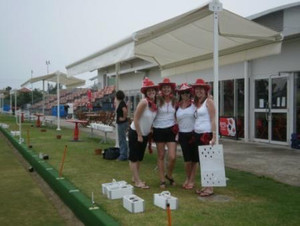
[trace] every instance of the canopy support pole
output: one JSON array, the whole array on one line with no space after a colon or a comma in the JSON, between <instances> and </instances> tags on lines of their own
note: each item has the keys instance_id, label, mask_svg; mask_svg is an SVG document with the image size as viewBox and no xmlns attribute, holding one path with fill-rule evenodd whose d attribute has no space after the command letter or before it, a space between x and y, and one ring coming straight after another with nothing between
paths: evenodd
<instances>
[{"instance_id":1,"label":"canopy support pole","mask_svg":"<svg viewBox=\"0 0 300 226\"><path fill-rule=\"evenodd\" d=\"M120 67L120 63L116 63L115 67L116 77L116 89L118 92L119 88L119 79ZM115 147L119 147L119 143L118 130L118 125L116 122L115 128L116 132L115 141ZM115 104L115 112L116 112L118 106L116 105L118 104ZM115 113L115 119L117 117L117 113ZM116 103L116 102L114 99L114 103Z\"/></svg>"},{"instance_id":2,"label":"canopy support pole","mask_svg":"<svg viewBox=\"0 0 300 226\"><path fill-rule=\"evenodd\" d=\"M43 115L45 115L45 91L44 87L45 83L45 80L43 80L43 97L42 95L43 99L43 103L42 110Z\"/></svg>"},{"instance_id":3,"label":"canopy support pole","mask_svg":"<svg viewBox=\"0 0 300 226\"><path fill-rule=\"evenodd\" d=\"M60 125L60 87L59 89L60 85L60 74L58 71L57 76L57 130L59 131L61 130Z\"/></svg>"},{"instance_id":4,"label":"canopy support pole","mask_svg":"<svg viewBox=\"0 0 300 226\"><path fill-rule=\"evenodd\" d=\"M10 92L10 111L9 111L11 115L12 113L12 106L13 108L12 103L12 92Z\"/></svg>"},{"instance_id":5,"label":"canopy support pole","mask_svg":"<svg viewBox=\"0 0 300 226\"><path fill-rule=\"evenodd\" d=\"M214 101L216 110L215 114L216 124L216 144L219 144L219 91L219 83L218 85L219 79L219 48L218 41L219 37L218 30L218 12L222 11L222 3L219 2L219 0L212 0L209 4L209 10L213 12L214 24L214 47L213 51L214 69Z\"/></svg>"}]
</instances>

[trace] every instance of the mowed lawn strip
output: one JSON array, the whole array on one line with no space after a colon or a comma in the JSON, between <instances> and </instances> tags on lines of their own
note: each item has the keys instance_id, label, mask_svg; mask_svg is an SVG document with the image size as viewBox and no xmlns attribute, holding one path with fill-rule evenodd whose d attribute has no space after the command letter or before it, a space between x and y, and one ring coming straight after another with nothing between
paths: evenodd
<instances>
[{"instance_id":1,"label":"mowed lawn strip","mask_svg":"<svg viewBox=\"0 0 300 226\"><path fill-rule=\"evenodd\" d=\"M226 175L229 179L225 188L215 188L216 196L225 197L228 201L217 200L207 201L199 200L194 190L185 190L180 187L185 178L183 159L178 156L175 168L174 175L177 185L174 187L168 186L166 190L170 191L172 195L179 199L179 209L171 212L173 225L300 225L300 188L280 183L265 177L261 177L245 172L226 168ZM62 175L74 184L89 197L94 193L95 202L124 225L167 225L167 212L153 205L153 194L162 192L159 186L158 172L156 166L157 157L155 149L153 155L146 152L144 160L141 165L141 177L151 188L147 190L135 189L134 193L145 200L145 212L137 214L129 213L122 205L122 200L110 200L101 194L101 184L109 182L113 179L126 181L131 183L131 175L128 162L121 162L110 160L104 160L101 156L93 154L96 148L103 148L114 146L113 142L106 144L99 144L99 139L91 139L88 134L81 132L80 136L81 142L71 142L72 130L61 128L62 139L58 140L55 137L58 132L54 129L47 128L47 132L41 133L39 129L25 123L23 127L29 130L32 137L33 151L46 153L51 157L48 161L54 168L59 169L65 145L69 146ZM200 173L198 169L197 174L197 187L200 187Z\"/></svg>"},{"instance_id":2,"label":"mowed lawn strip","mask_svg":"<svg viewBox=\"0 0 300 226\"><path fill-rule=\"evenodd\" d=\"M0 225L38 225L36 226L45 225L66 225L62 218L61 218L52 204L50 203L29 174L16 157L11 148L6 142L2 134L0 136L0 170L1 174L0 193Z\"/></svg>"}]
</instances>

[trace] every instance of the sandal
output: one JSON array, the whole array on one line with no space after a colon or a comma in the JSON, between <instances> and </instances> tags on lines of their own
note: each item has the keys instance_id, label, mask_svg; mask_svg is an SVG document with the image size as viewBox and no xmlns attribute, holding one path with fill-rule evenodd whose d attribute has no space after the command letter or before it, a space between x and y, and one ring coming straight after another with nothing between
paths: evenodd
<instances>
[{"instance_id":1,"label":"sandal","mask_svg":"<svg viewBox=\"0 0 300 226\"><path fill-rule=\"evenodd\" d=\"M201 197L208 197L213 195L215 193L212 191L203 191L198 195Z\"/></svg>"},{"instance_id":2,"label":"sandal","mask_svg":"<svg viewBox=\"0 0 300 226\"><path fill-rule=\"evenodd\" d=\"M200 195L203 191L204 192L206 188L202 188L201 190L196 190L196 192L195 190L196 194Z\"/></svg>"},{"instance_id":3,"label":"sandal","mask_svg":"<svg viewBox=\"0 0 300 226\"><path fill-rule=\"evenodd\" d=\"M164 181L163 180L160 184L160 188L163 189L167 188L166 187L166 182Z\"/></svg>"},{"instance_id":4,"label":"sandal","mask_svg":"<svg viewBox=\"0 0 300 226\"><path fill-rule=\"evenodd\" d=\"M194 185L192 184L188 184L184 186L184 189L188 190L192 190L194 187Z\"/></svg>"},{"instance_id":5,"label":"sandal","mask_svg":"<svg viewBox=\"0 0 300 226\"><path fill-rule=\"evenodd\" d=\"M141 182L138 184L133 185L137 188L145 189L149 189L150 187L143 182Z\"/></svg>"},{"instance_id":6,"label":"sandal","mask_svg":"<svg viewBox=\"0 0 300 226\"><path fill-rule=\"evenodd\" d=\"M169 178L166 173L165 177L169 182L171 186L175 186L176 185L174 179L173 178Z\"/></svg>"}]
</instances>

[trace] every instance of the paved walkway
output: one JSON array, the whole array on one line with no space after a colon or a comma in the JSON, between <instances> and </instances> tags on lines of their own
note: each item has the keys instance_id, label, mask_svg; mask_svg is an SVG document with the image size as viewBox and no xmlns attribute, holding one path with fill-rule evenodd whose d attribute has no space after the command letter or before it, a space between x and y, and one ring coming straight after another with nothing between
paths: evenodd
<instances>
[{"instance_id":1,"label":"paved walkway","mask_svg":"<svg viewBox=\"0 0 300 226\"><path fill-rule=\"evenodd\" d=\"M257 174L258 175L263 175L284 183L296 186L300 186L300 149L293 149L287 146L274 145L258 143L246 143L242 141L238 141L226 139L221 139L219 143L223 144L224 150L225 165L228 167ZM74 125L66 122L62 118L61 123L61 127L73 128ZM100 136L104 136L104 133L99 131L94 131L94 134ZM81 127L80 130L86 132L90 132L90 129ZM109 133L109 138L114 139L116 133ZM181 153L180 149L178 153Z\"/></svg>"}]
</instances>

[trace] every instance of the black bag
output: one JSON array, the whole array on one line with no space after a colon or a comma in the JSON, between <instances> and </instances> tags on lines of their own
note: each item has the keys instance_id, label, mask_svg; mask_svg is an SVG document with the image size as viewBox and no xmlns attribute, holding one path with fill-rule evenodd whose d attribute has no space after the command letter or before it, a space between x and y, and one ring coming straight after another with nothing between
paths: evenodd
<instances>
[{"instance_id":1,"label":"black bag","mask_svg":"<svg viewBox=\"0 0 300 226\"><path fill-rule=\"evenodd\" d=\"M111 147L107 149L104 149L103 158L109 160L113 160L117 159L120 155L120 149L116 147Z\"/></svg>"}]
</instances>

